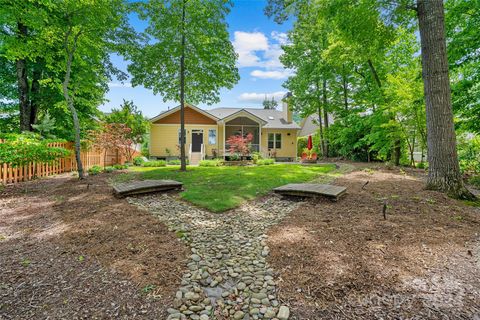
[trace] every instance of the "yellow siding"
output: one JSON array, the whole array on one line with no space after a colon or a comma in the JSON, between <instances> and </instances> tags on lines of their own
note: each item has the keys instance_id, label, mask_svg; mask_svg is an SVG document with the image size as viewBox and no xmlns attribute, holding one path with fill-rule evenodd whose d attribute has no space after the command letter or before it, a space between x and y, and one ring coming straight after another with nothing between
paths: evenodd
<instances>
[{"instance_id":1,"label":"yellow siding","mask_svg":"<svg viewBox=\"0 0 480 320\"><path fill-rule=\"evenodd\" d=\"M178 132L180 128L180 124L151 124L150 137L150 155L156 157L164 157L168 156L166 149L168 148L171 152L171 156L179 156L178 139ZM218 140L219 134L217 127L217 125L185 125L186 132L186 151L188 155L189 146L191 142L191 136L192 130L203 130L203 141L206 151L206 156L212 156L212 150L214 149L219 150ZM208 129L216 129L217 131L217 140L215 144L211 145L208 144Z\"/></svg>"},{"instance_id":2,"label":"yellow siding","mask_svg":"<svg viewBox=\"0 0 480 320\"><path fill-rule=\"evenodd\" d=\"M268 133L281 133L281 148L276 150L276 157L283 157L296 158L296 146L297 130L283 129L262 129L261 142L261 151L264 156L268 156L269 152L268 147Z\"/></svg>"}]
</instances>

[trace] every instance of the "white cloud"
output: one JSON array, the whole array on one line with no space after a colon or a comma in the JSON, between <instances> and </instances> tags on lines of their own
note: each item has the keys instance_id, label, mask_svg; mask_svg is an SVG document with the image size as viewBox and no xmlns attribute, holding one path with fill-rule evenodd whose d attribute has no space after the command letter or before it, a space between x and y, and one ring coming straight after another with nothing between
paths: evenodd
<instances>
[{"instance_id":1,"label":"white cloud","mask_svg":"<svg viewBox=\"0 0 480 320\"><path fill-rule=\"evenodd\" d=\"M252 80L259 79L272 79L277 80L286 79L292 72L285 70L279 58L283 53L281 46L288 43L288 37L286 33L275 31L271 32L269 37L260 32L250 32L236 31L234 34L234 39L233 43L235 50L239 56L237 64L239 68L246 67L257 67L258 69L251 72Z\"/></svg>"},{"instance_id":2,"label":"white cloud","mask_svg":"<svg viewBox=\"0 0 480 320\"><path fill-rule=\"evenodd\" d=\"M279 45L284 45L288 43L288 37L287 33L275 31L272 31L271 34L271 38L277 41Z\"/></svg>"},{"instance_id":3,"label":"white cloud","mask_svg":"<svg viewBox=\"0 0 480 320\"><path fill-rule=\"evenodd\" d=\"M239 101L243 102L256 103L260 103L264 101L265 97L267 97L267 99L271 99L273 97L275 100L280 101L286 93L285 91L276 91L278 92L264 93L242 93L238 98Z\"/></svg>"},{"instance_id":4,"label":"white cloud","mask_svg":"<svg viewBox=\"0 0 480 320\"><path fill-rule=\"evenodd\" d=\"M258 51L265 51L269 49L268 40L264 33L258 32L250 32L235 31L233 45L236 51L239 56L238 61L238 67L245 67L260 66L262 63L261 58L257 54Z\"/></svg>"},{"instance_id":5,"label":"white cloud","mask_svg":"<svg viewBox=\"0 0 480 320\"><path fill-rule=\"evenodd\" d=\"M132 86L132 84L128 82L124 82L126 83L110 83L108 84L109 88L131 88Z\"/></svg>"},{"instance_id":6,"label":"white cloud","mask_svg":"<svg viewBox=\"0 0 480 320\"><path fill-rule=\"evenodd\" d=\"M279 80L288 78L292 73L290 70L284 69L282 70L269 70L265 71L261 70L255 70L250 73L250 75L257 78L266 79L272 79Z\"/></svg>"}]
</instances>

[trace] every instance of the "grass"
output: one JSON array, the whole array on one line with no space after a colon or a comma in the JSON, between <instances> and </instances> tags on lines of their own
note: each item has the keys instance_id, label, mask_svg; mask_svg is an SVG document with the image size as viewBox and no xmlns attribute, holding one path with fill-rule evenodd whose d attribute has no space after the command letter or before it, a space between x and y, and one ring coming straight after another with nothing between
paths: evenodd
<instances>
[{"instance_id":1,"label":"grass","mask_svg":"<svg viewBox=\"0 0 480 320\"><path fill-rule=\"evenodd\" d=\"M305 166L290 164L277 164L266 166L252 166L238 167L234 166L216 167L189 167L187 172L180 172L178 167L147 168L143 167L131 168L131 173L116 176L114 182L123 182L133 179L171 179L183 182L185 191L180 194L183 199L214 212L221 212L236 207L244 202L266 194L274 188L289 183L297 183L317 179L335 169L334 165Z\"/></svg>"}]
</instances>

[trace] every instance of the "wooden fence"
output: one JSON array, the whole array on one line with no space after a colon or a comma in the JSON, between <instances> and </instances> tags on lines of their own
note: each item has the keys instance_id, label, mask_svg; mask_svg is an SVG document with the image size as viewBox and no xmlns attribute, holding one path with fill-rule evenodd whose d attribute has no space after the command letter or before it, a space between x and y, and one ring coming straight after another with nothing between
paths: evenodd
<instances>
[{"instance_id":1,"label":"wooden fence","mask_svg":"<svg viewBox=\"0 0 480 320\"><path fill-rule=\"evenodd\" d=\"M7 163L0 163L0 184L8 184L31 180L36 177L44 177L61 173L75 171L76 169L76 161L74 152L73 143L69 142L57 142L48 144L53 147L62 147L71 150L71 154L64 158L62 158L50 163L32 163L19 167L15 167ZM81 158L84 170L87 170L96 165L102 167L117 164L124 164L126 160L118 150L107 150L106 155L104 150L96 149L90 149L81 151ZM135 157L139 153L134 153Z\"/></svg>"}]
</instances>

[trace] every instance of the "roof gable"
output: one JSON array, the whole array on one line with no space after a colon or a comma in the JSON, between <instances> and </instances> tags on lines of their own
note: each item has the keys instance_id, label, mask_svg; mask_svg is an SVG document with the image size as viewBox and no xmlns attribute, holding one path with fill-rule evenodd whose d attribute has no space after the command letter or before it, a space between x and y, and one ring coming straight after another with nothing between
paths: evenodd
<instances>
[{"instance_id":1,"label":"roof gable","mask_svg":"<svg viewBox=\"0 0 480 320\"><path fill-rule=\"evenodd\" d=\"M214 116L203 110L195 106L188 104L187 103L184 110L185 124L216 124L218 119ZM151 119L150 118L150 122L156 124L180 124L180 106L176 107L163 113Z\"/></svg>"}]
</instances>

